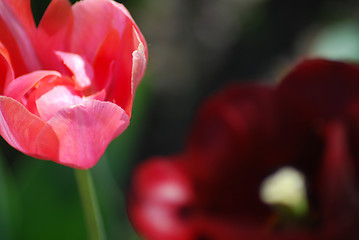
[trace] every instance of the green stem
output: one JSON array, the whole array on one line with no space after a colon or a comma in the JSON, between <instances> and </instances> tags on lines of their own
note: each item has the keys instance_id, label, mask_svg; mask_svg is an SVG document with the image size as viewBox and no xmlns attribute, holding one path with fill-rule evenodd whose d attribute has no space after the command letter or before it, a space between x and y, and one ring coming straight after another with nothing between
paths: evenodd
<instances>
[{"instance_id":1,"label":"green stem","mask_svg":"<svg viewBox=\"0 0 359 240\"><path fill-rule=\"evenodd\" d=\"M82 201L84 213L86 219L88 231L89 239L94 240L104 240L106 239L103 227L103 224L99 209L94 186L91 174L89 170L82 170L74 169L79 190Z\"/></svg>"}]
</instances>

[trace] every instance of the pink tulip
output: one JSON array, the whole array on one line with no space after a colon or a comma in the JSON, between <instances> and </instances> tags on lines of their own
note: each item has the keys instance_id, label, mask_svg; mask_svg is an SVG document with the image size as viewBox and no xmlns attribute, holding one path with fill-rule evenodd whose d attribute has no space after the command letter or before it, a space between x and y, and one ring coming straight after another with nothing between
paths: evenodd
<instances>
[{"instance_id":1,"label":"pink tulip","mask_svg":"<svg viewBox=\"0 0 359 240\"><path fill-rule=\"evenodd\" d=\"M86 0L78 2L72 6L68 0L52 0L38 27L34 23L29 0L0 0L0 134L12 146L22 152L37 158L51 160L60 164L81 169L88 169L95 165L104 152L108 144L125 130L129 123L135 90L145 71L147 59L147 46L144 38L129 13L123 5L110 0Z\"/></svg>"}]
</instances>

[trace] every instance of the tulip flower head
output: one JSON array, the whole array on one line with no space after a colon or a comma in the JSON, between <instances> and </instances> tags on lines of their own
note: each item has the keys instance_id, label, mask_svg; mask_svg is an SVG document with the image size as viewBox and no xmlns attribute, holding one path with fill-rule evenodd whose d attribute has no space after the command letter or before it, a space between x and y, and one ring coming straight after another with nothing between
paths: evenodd
<instances>
[{"instance_id":1,"label":"tulip flower head","mask_svg":"<svg viewBox=\"0 0 359 240\"><path fill-rule=\"evenodd\" d=\"M147 59L147 46L145 40L137 26L124 6L111 0L84 0L71 5L68 0L52 0L38 26L35 25L31 11L30 0L0 0L0 134L10 145L24 153L37 158L50 160L63 165L81 169L87 169L93 167L101 157L109 143L126 129L130 121L132 105L135 91L145 71Z\"/></svg>"},{"instance_id":2,"label":"tulip flower head","mask_svg":"<svg viewBox=\"0 0 359 240\"><path fill-rule=\"evenodd\" d=\"M134 175L128 205L129 216L134 226L144 238L154 240L174 239L183 240L201 239L222 240L252 239L259 240L350 240L359 239L357 224L359 220L359 157L358 152L359 134L359 66L350 64L319 59L302 61L276 86L266 86L258 84L246 85L237 84L231 85L208 99L201 107L191 130L185 150L176 156L162 157L154 157L139 166ZM176 194L171 194L169 186L176 190ZM166 186L167 191L158 191Z\"/></svg>"}]
</instances>

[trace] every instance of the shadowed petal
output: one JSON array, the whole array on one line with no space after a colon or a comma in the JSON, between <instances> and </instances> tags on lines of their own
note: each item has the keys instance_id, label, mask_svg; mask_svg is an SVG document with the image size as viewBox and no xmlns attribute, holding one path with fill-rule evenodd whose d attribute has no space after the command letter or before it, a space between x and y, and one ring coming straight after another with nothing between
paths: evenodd
<instances>
[{"instance_id":1,"label":"shadowed petal","mask_svg":"<svg viewBox=\"0 0 359 240\"><path fill-rule=\"evenodd\" d=\"M0 94L3 94L3 91L4 89L10 81L12 81L14 77L14 73L10 62L10 57L6 49L2 44L0 41Z\"/></svg>"},{"instance_id":2,"label":"shadowed petal","mask_svg":"<svg viewBox=\"0 0 359 240\"><path fill-rule=\"evenodd\" d=\"M244 85L234 84L229 86L205 102L199 112L192 128L191 134L188 139L188 151L196 157L192 161L188 161L192 169L196 171L195 175L205 181L217 180L208 185L209 190L212 191L216 185L221 191L223 184L216 179L229 179L232 177L233 188L238 189L243 188L247 196L257 195L256 189L255 185L259 185L260 177L265 175L266 169L268 163L274 165L283 160L277 155L273 156L278 138L277 134L278 126L276 115L276 108L274 90L268 86L252 85ZM256 174L245 171L241 174L237 174L237 169L251 169L252 167L257 169ZM243 201L250 198L239 195L237 197ZM245 208L250 203L239 205ZM255 203L251 199L250 204ZM236 200L234 204L239 206ZM266 158L259 158L263 155ZM229 188L226 188L230 194ZM234 195L231 199L235 199ZM246 181L249 179L253 181Z\"/></svg>"}]
</instances>

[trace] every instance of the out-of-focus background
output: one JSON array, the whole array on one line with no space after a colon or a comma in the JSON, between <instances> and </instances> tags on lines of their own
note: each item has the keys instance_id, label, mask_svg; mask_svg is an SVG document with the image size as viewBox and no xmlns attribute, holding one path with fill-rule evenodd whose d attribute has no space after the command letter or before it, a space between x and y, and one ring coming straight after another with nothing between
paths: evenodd
<instances>
[{"instance_id":1,"label":"out-of-focus background","mask_svg":"<svg viewBox=\"0 0 359 240\"><path fill-rule=\"evenodd\" d=\"M201 101L228 83L236 81L263 81L274 82L294 63L305 57L323 57L353 61L359 61L359 2L354 0L173 0L128 0L122 2L129 10L147 40L149 51L149 60L146 74L136 93L134 108L130 127L109 146L103 158L92 170L105 223L108 239L140 239L133 230L127 218L125 202L132 171L138 163L154 155L169 155L177 153L182 150L190 124ZM72 169L45 161L36 160L15 151L1 138L0 151L0 240L19 240L32 239L41 240L86 239L86 232L81 205ZM39 21L50 0L31 0L36 21Z\"/></svg>"}]
</instances>

